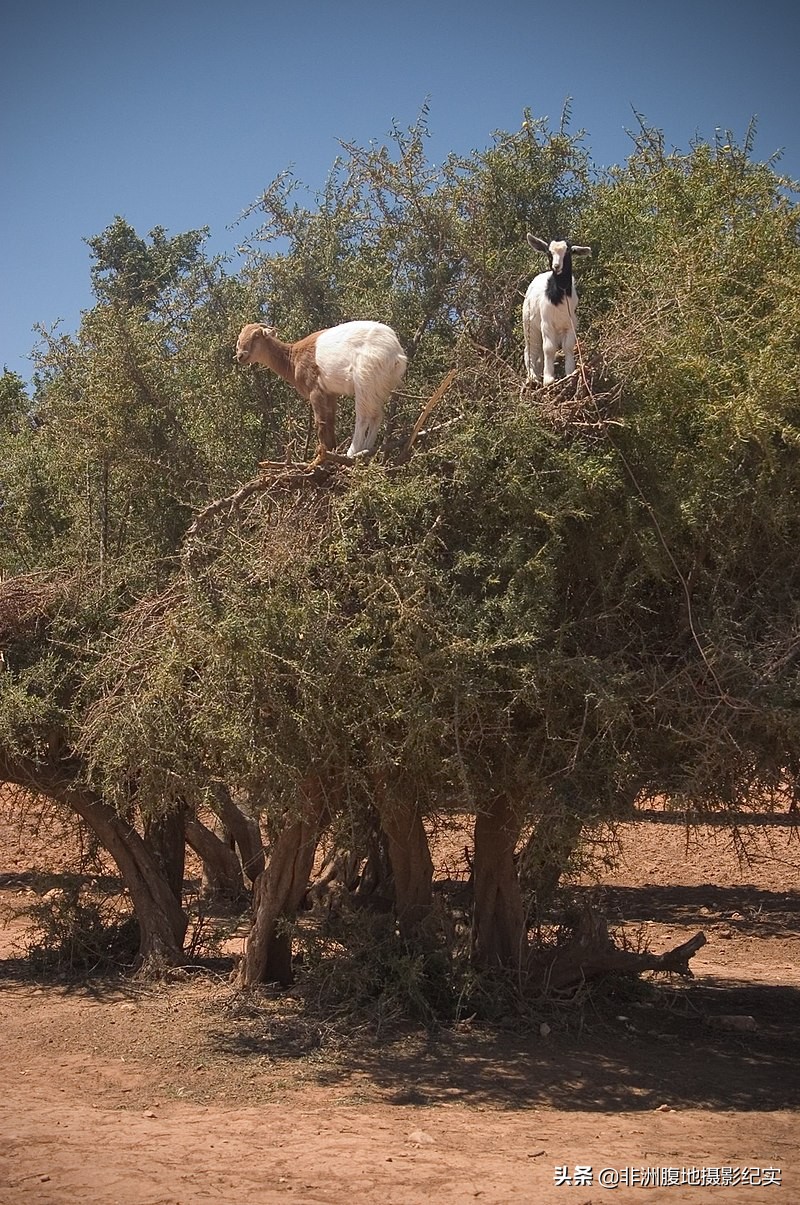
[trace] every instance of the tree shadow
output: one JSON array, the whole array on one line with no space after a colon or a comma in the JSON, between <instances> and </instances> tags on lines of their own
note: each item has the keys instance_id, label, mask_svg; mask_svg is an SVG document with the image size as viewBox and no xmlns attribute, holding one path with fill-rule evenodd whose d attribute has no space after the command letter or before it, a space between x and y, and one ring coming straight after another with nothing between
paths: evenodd
<instances>
[{"instance_id":1,"label":"tree shadow","mask_svg":"<svg viewBox=\"0 0 800 1205\"><path fill-rule=\"evenodd\" d=\"M667 886L647 885L640 887L604 886L600 888L577 887L572 890L577 898L591 898L598 903L610 923L625 921L655 921L666 924L689 925L699 927L722 919L738 932L760 936L792 936L800 933L800 892L771 892L751 886L722 887L705 884L697 886Z\"/></svg>"},{"instance_id":2,"label":"tree shadow","mask_svg":"<svg viewBox=\"0 0 800 1205\"><path fill-rule=\"evenodd\" d=\"M690 981L618 979L594 986L570 1004L544 1003L539 1020L531 1017L514 1032L513 1022L496 1026L463 1022L429 1035L408 1029L388 1039L342 1038L343 1031L321 1020L309 1011L283 1025L279 999L263 1009L255 1005L209 1036L219 1051L235 1058L267 1057L274 1064L312 1058L303 1074L321 1086L339 1088L345 1098L362 1099L366 1089L388 1104L431 1105L456 1102L499 1109L550 1108L581 1111L640 1111L667 1104L675 1107L757 1111L800 1108L800 987L702 975ZM597 902L612 924L645 921L702 929L722 921L738 934L795 938L800 928L800 892L771 892L745 886L649 886L578 888L571 894ZM546 1019L549 1033L543 1038L539 1022Z\"/></svg>"},{"instance_id":3,"label":"tree shadow","mask_svg":"<svg viewBox=\"0 0 800 1205\"><path fill-rule=\"evenodd\" d=\"M520 1034L476 1024L461 1024L433 1035L407 1031L388 1040L350 1040L328 1055L325 1026L308 1018L284 1026L278 1011L251 1012L250 1017L215 1030L209 1037L218 1052L244 1060L267 1056L274 1065L318 1055L304 1070L304 1079L363 1098L366 1083L387 1104L428 1106L454 1102L497 1109L551 1108L581 1111L647 1111L665 1103L677 1108L758 1111L800 1108L800 989L713 979L675 987L665 986L605 999L602 1010L576 1009L562 1028L552 1014L547 1038L537 1031ZM727 1018L752 1016L755 1028L748 1032L724 1028Z\"/></svg>"}]
</instances>

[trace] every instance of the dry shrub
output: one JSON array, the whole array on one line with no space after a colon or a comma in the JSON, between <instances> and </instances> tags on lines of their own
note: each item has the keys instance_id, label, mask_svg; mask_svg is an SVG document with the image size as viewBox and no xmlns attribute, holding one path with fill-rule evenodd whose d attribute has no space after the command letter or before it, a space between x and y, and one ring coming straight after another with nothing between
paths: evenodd
<instances>
[{"instance_id":1,"label":"dry shrub","mask_svg":"<svg viewBox=\"0 0 800 1205\"><path fill-rule=\"evenodd\" d=\"M125 899L120 895L112 896L85 885L78 876L60 876L60 886L51 888L38 902L25 911L33 925L26 943L26 954L33 971L77 975L116 970L121 966L133 966L139 943L138 926Z\"/></svg>"}]
</instances>

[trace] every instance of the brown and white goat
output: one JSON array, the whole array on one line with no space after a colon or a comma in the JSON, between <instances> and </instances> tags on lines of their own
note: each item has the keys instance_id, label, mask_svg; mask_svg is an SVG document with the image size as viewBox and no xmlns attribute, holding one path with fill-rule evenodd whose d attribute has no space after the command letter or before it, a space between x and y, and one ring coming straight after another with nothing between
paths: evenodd
<instances>
[{"instance_id":1,"label":"brown and white goat","mask_svg":"<svg viewBox=\"0 0 800 1205\"><path fill-rule=\"evenodd\" d=\"M335 427L337 396L343 395L355 398L355 429L348 452L350 458L373 449L382 420L386 402L405 376L407 360L396 334L390 327L376 321L352 321L313 333L294 343L285 343L278 339L274 329L257 323L244 325L237 342L236 359L239 364L264 364L292 385L311 405L319 440L318 458L336 447Z\"/></svg>"}]
</instances>

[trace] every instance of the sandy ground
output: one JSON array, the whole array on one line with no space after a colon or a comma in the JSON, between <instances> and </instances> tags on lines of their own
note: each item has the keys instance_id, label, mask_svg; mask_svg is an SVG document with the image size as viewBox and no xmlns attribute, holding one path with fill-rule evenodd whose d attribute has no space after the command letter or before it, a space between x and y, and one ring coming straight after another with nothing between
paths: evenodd
<instances>
[{"instance_id":1,"label":"sandy ground","mask_svg":"<svg viewBox=\"0 0 800 1205\"><path fill-rule=\"evenodd\" d=\"M312 1023L292 996L245 1000L220 976L198 968L163 986L120 980L71 981L37 978L19 957L27 923L20 911L57 883L62 833L9 825L0 829L0 948L0 1205L191 1205L240 1202L340 1203L356 1197L364 1205L482 1202L593 1204L600 1202L748 1203L800 1201L800 1074L800 841L786 828L745 829L749 860L743 863L720 831L641 823L623 830L623 859L603 877L606 912L634 938L644 933L657 951L703 930L709 941L694 958L695 981L651 992L623 991L610 1003L549 1017L550 1033L499 1031L468 1023L438 1034L341 1034L328 1023Z\"/></svg>"}]
</instances>

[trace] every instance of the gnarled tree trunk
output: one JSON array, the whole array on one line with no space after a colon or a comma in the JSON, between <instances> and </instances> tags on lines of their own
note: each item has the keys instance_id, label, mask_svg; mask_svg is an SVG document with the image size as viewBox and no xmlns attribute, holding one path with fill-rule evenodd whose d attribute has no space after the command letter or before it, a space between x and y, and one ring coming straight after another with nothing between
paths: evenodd
<instances>
[{"instance_id":1,"label":"gnarled tree trunk","mask_svg":"<svg viewBox=\"0 0 800 1205\"><path fill-rule=\"evenodd\" d=\"M272 845L268 865L254 883L253 920L239 974L239 985L250 986L265 982L291 983L292 979L290 926L307 889L318 841L329 809L328 796L323 783L316 777L305 780L299 795L297 812L288 816Z\"/></svg>"},{"instance_id":2,"label":"gnarled tree trunk","mask_svg":"<svg viewBox=\"0 0 800 1205\"><path fill-rule=\"evenodd\" d=\"M354 894L357 901L362 905L376 911L390 911L394 906L394 884L392 867L388 852L388 840L376 810L373 825L367 835L366 842L366 858Z\"/></svg>"},{"instance_id":3,"label":"gnarled tree trunk","mask_svg":"<svg viewBox=\"0 0 800 1205\"><path fill-rule=\"evenodd\" d=\"M245 814L235 803L227 786L219 782L214 789L213 810L231 834L238 848L243 871L252 884L263 871L265 866L265 857L260 828L256 819Z\"/></svg>"},{"instance_id":4,"label":"gnarled tree trunk","mask_svg":"<svg viewBox=\"0 0 800 1205\"><path fill-rule=\"evenodd\" d=\"M183 961L182 947L187 925L187 919L180 902L152 850L135 828L90 790L76 786L77 768L63 762L55 766L39 765L27 759L7 759L0 755L0 781L9 781L50 798L68 807L84 820L117 864L124 884L129 893L140 933L138 961L143 968L165 964L178 965Z\"/></svg>"},{"instance_id":5,"label":"gnarled tree trunk","mask_svg":"<svg viewBox=\"0 0 800 1205\"><path fill-rule=\"evenodd\" d=\"M180 806L160 816L146 818L144 824L144 839L149 846L177 902L182 903L185 865L185 848L186 844L185 825L186 810L184 806Z\"/></svg>"},{"instance_id":6,"label":"gnarled tree trunk","mask_svg":"<svg viewBox=\"0 0 800 1205\"><path fill-rule=\"evenodd\" d=\"M433 865L421 814L415 803L393 801L384 805L381 811L381 824L386 836L394 884L395 908L401 936L407 940L417 938L421 927L431 910L432 894Z\"/></svg>"},{"instance_id":7,"label":"gnarled tree trunk","mask_svg":"<svg viewBox=\"0 0 800 1205\"><path fill-rule=\"evenodd\" d=\"M204 891L210 897L233 904L242 904L246 899L248 894L245 888L240 862L233 848L207 827L195 818L189 816L186 821L186 841L203 861Z\"/></svg>"},{"instance_id":8,"label":"gnarled tree trunk","mask_svg":"<svg viewBox=\"0 0 800 1205\"><path fill-rule=\"evenodd\" d=\"M474 889L472 944L473 959L478 966L485 969L505 967L518 969L524 966L527 956L527 935L522 897L514 857L515 847L522 828L507 797L498 795L476 815L474 839L473 885Z\"/></svg>"},{"instance_id":9,"label":"gnarled tree trunk","mask_svg":"<svg viewBox=\"0 0 800 1205\"><path fill-rule=\"evenodd\" d=\"M64 801L84 819L114 859L129 892L140 931L140 944L138 960L142 968L157 967L161 964L178 965L183 961L182 948L188 921L174 890L174 884L168 880L155 855L143 838L109 806L84 791L73 789L64 795Z\"/></svg>"}]
</instances>

